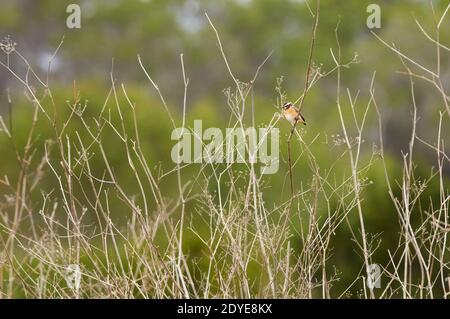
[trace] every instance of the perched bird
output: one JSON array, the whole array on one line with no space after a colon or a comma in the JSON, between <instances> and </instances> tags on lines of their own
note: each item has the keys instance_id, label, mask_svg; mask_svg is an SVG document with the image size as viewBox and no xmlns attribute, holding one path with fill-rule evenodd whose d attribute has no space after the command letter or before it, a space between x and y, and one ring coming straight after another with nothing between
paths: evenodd
<instances>
[{"instance_id":1,"label":"perched bird","mask_svg":"<svg viewBox=\"0 0 450 319\"><path fill-rule=\"evenodd\" d=\"M291 102L288 102L283 105L282 109L282 113L287 120L294 126L297 122L301 124L306 125L306 122L304 118L295 108Z\"/></svg>"}]
</instances>

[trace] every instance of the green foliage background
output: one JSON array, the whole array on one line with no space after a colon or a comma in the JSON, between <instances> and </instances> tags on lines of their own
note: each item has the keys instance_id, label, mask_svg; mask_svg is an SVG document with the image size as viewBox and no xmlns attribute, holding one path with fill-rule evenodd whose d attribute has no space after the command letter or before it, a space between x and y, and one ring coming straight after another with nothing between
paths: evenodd
<instances>
[{"instance_id":1,"label":"green foliage background","mask_svg":"<svg viewBox=\"0 0 450 319\"><path fill-rule=\"evenodd\" d=\"M50 75L50 81L60 122L71 114L66 102L72 99L72 82L76 80L83 102L88 101L84 115L88 118L100 112L110 89L112 64L114 80L124 84L131 99L136 103L138 123L145 154L152 167L168 170L174 167L169 154L174 142L170 140L171 124L156 94L140 68L136 58L138 53L167 100L177 124L181 124L183 85L179 54L183 53L189 84L187 111L187 126L192 126L194 119L203 119L203 127L212 126L225 128L230 115L222 90L233 85L216 44L216 39L203 13L207 12L220 33L231 67L241 81L250 81L257 67L273 49L273 54L264 67L255 85L256 122L263 127L276 111L276 77L284 76L284 87L289 98L295 100L303 90L312 19L304 1L271 0L209 1L198 0L182 1L149 0L79 1L82 12L82 29L68 30L65 24L67 4L77 1L23 0L2 0L0 14L0 36L10 35L17 44L17 48L37 69L40 75L46 75L46 62L64 36L64 41ZM342 1L323 1L314 62L328 72L334 65L329 49L337 50L334 30L339 22L339 35L343 61L350 61L356 51L360 62L343 72L342 86L354 94L359 91L357 112L362 112L369 99L369 88L372 75L376 71L375 90L383 116L385 144L391 177L401 176L401 151L407 151L411 125L411 100L408 77L395 72L402 69L399 59L375 38L366 27L367 5L374 1ZM381 248L373 259L388 262L387 248L396 246L399 219L388 196L382 166L372 148L379 143L376 114L370 110L364 137L363 160L367 164L371 158L374 163L362 178L366 178L368 184L363 193L367 231L381 240ZM393 42L428 67L435 64L435 48L420 32L413 18L430 27L433 18L428 1L377 1L382 11L382 28L375 31L389 43ZM317 139L313 146L321 167L328 167L343 151L346 146L336 143L342 133L336 106L336 78L334 74L322 80L310 92L303 112L309 124L303 132L307 140ZM24 146L32 116L32 110L23 90L3 68L0 72L0 110L5 119L9 117L5 91L9 87L13 102L12 123L15 143L18 149ZM443 110L438 94L428 94L432 90L427 83L418 82L416 88L419 117L417 134L427 141L435 141L439 109ZM356 246L351 244L348 225L342 225L336 237L344 240L332 243L335 267L343 279L334 285L346 287L360 270L363 260L354 258ZM264 195L267 205L289 198L285 141L290 128L286 122L278 122L281 133L281 160L279 173L267 178ZM105 147L117 175L129 194L138 193L137 185L129 175L125 153L115 138L104 138ZM0 138L0 176L6 175L13 182L19 168L14 155L14 147L3 134ZM52 129L44 117L39 116L34 161L39 162L43 156L45 140L52 138ZM436 161L425 146L417 145L418 164L415 176L428 176ZM305 160L299 163L294 172L297 187L312 180ZM202 254L199 240L192 234L187 234L186 249L193 258ZM113 217L126 223L129 213L120 202L112 207ZM164 180L160 187L168 194L176 189L175 177ZM55 190L55 179L49 174L42 186L43 193ZM74 120L66 135L85 134L80 123ZM351 172L345 170L347 160L345 156L338 164L343 168L334 178L338 180ZM431 184L429 198L439 200L439 185ZM447 5L447 1L433 1L436 11L442 13ZM345 118L352 119L347 98L342 98ZM117 120L114 103L111 99L105 106ZM450 31L441 33L441 43L450 43ZM356 214L349 216L349 224L357 229L358 221ZM126 123L132 128L132 116L124 111ZM448 70L450 60L442 59L442 68ZM119 97L125 111L128 105L121 93ZM19 73L24 71L16 61L11 61ZM448 120L444 125L444 138L448 136ZM447 183L450 171L447 164L445 170ZM101 162L95 169L102 176ZM105 131L104 136L113 136L113 132ZM49 99L44 99L44 105L50 106ZM351 129L349 135L356 136L356 131ZM193 173L187 168L185 177ZM270 185L286 185L282 189ZM0 194L8 191L0 187ZM37 204L42 199L35 195ZM294 150L294 159L300 150ZM194 210L195 204L187 208Z\"/></svg>"}]
</instances>

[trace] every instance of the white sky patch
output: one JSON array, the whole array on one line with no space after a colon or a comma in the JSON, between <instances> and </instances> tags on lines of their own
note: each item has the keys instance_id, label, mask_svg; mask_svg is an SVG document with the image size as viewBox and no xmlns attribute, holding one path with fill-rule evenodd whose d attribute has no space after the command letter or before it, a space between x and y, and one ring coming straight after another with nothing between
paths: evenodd
<instances>
[{"instance_id":1,"label":"white sky patch","mask_svg":"<svg viewBox=\"0 0 450 319\"><path fill-rule=\"evenodd\" d=\"M198 1L194 0L187 0L182 7L177 8L176 13L176 20L179 25L186 31L191 33L195 33L199 31L202 27L204 23L203 16L201 12L201 7Z\"/></svg>"},{"instance_id":2,"label":"white sky patch","mask_svg":"<svg viewBox=\"0 0 450 319\"><path fill-rule=\"evenodd\" d=\"M52 59L53 53L54 52L50 52L42 51L37 54L37 64L40 69L46 72L48 71L49 63L51 60L51 64L50 73L54 73L58 71L62 65L61 59L56 56Z\"/></svg>"},{"instance_id":3,"label":"white sky patch","mask_svg":"<svg viewBox=\"0 0 450 319\"><path fill-rule=\"evenodd\" d=\"M250 5L252 1L253 0L235 0L236 3L242 6L245 6L246 7Z\"/></svg>"}]
</instances>

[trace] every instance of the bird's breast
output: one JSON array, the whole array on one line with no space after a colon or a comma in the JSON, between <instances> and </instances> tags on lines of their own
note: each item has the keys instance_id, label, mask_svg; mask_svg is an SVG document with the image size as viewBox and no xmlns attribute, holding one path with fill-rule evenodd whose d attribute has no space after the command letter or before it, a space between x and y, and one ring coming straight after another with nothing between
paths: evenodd
<instances>
[{"instance_id":1,"label":"bird's breast","mask_svg":"<svg viewBox=\"0 0 450 319\"><path fill-rule=\"evenodd\" d=\"M283 112L285 117L290 123L294 124L296 120L297 114L294 110L288 110Z\"/></svg>"}]
</instances>

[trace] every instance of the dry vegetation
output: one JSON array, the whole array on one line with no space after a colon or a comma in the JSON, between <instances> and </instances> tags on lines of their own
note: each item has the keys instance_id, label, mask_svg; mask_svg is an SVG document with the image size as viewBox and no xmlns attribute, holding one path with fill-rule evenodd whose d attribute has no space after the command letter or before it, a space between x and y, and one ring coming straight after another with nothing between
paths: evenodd
<instances>
[{"instance_id":1,"label":"dry vegetation","mask_svg":"<svg viewBox=\"0 0 450 319\"><path fill-rule=\"evenodd\" d=\"M341 58L339 41L330 51L336 67L324 72L309 61L304 92L297 101L302 104L307 92L325 76L336 76L336 106L340 116L341 140L345 147L337 161L346 160L349 174L340 180L334 179L335 165L324 167L317 161L313 148L316 139L305 139L300 128L294 127L291 147L300 149L299 156L290 160L292 188L291 199L277 203L265 203L262 190L267 186L267 179L249 162L239 174L231 165L195 164L196 172L194 177L183 175L184 166L180 164L167 172L156 169L142 151L138 116L134 102L125 85L116 83L111 71L111 90L105 100L114 102L116 110L101 108L94 117L84 115L85 104L74 82L70 116L62 121L56 117L60 101L54 101L48 78L42 80L9 40L2 43L4 58L0 66L22 85L34 109L34 115L25 145L16 148L16 153L2 156L15 156L21 168L13 178L6 171L0 181L4 195L0 202L0 297L57 298L89 297L110 298L255 298L346 298L350 291L358 291L357 298L443 298L450 294L448 234L450 229L448 212L450 195L442 169L450 160L444 149L440 128L450 117L450 98L442 82L440 63L441 55L449 55L449 48L427 33L431 44L436 47L437 65L432 71L373 34L398 57L411 84L412 128L408 152L403 155L403 178L394 180L384 160L382 106L376 103L376 75L371 76L370 99L366 105L358 105L364 112L354 111L359 101L354 93L341 87L341 72L358 61L356 57ZM382 288L369 288L365 282L378 241L366 233L363 190L367 183L365 173L375 160L383 163L386 185L386 200L390 200L398 215L392 226L398 229L398 245L389 249L390 262L381 266ZM427 142L414 134L417 119L414 89L414 81L427 81L437 89L433 92L443 99L435 143ZM244 83L236 79L228 60L219 33L211 23L222 56L233 84L225 98L235 122L230 126L243 129L255 123L245 123L243 114L259 108L252 100L252 88L264 66L264 61L251 81ZM360 259L362 267L346 290L337 291L332 288L341 275L333 270L333 241L338 227L350 227L357 251L352 252L355 259ZM126 153L129 173L133 178L140 194L130 194L117 178L110 154L112 149L103 143L107 140L115 141L114 150ZM190 83L180 55L185 97L181 124L173 117L164 97L139 56L137 62L158 95L172 125L185 127L185 113L189 110L186 97ZM438 168L430 171L429 180L415 179L414 147L417 143L426 144ZM379 120L379 140L369 161L361 157L367 114L375 112ZM71 264L79 264L82 272L80 289L70 289L65 281L66 267ZM47 121L54 136L43 145L34 145L37 121ZM439 206L424 194L431 180L440 182ZM194 236L202 242L202 255L190 256L184 244ZM111 205L122 205L128 222L117 224L110 215ZM8 64L11 55L21 59L28 71L20 76ZM299 162L307 162L312 176L311 180L302 180L295 168ZM160 186L166 178L176 178L178 188L164 194ZM16 145L9 125L2 119L0 123L3 135ZM40 184L44 179L53 179L54 190L41 193ZM280 79L276 90L280 106L286 99ZM277 110L268 127L274 127L283 122ZM83 134L70 129L73 121L82 122ZM130 129L123 121L125 114L133 118L135 126ZM349 225L348 217L357 214L358 228ZM44 148L45 153L41 160L34 158L38 147ZM449 8L436 21L436 35ZM419 215L420 224L411 224L411 214ZM103 170L93 170L93 160L101 162ZM352 117L346 117L343 108L350 104ZM292 244L293 232L299 235L300 243ZM88 216L95 217L96 222L86 221ZM396 196L394 189L401 189L401 196ZM326 209L318 214L318 205Z\"/></svg>"}]
</instances>

